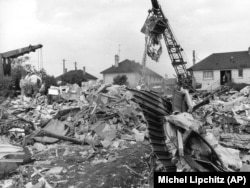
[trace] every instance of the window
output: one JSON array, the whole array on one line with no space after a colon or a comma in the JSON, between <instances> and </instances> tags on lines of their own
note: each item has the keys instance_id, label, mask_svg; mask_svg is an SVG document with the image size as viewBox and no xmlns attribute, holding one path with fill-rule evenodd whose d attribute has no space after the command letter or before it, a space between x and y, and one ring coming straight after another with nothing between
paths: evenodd
<instances>
[{"instance_id":1,"label":"window","mask_svg":"<svg viewBox=\"0 0 250 188\"><path fill-rule=\"evenodd\" d=\"M203 79L214 79L213 72L214 71L203 71Z\"/></svg>"},{"instance_id":2,"label":"window","mask_svg":"<svg viewBox=\"0 0 250 188\"><path fill-rule=\"evenodd\" d=\"M243 78L243 69L238 69L238 77Z\"/></svg>"}]
</instances>

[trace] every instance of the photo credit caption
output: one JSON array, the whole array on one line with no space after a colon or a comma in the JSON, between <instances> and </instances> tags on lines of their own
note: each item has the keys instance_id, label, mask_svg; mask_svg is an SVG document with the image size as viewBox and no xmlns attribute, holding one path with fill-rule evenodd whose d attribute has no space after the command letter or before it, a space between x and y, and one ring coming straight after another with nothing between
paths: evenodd
<instances>
[{"instance_id":1,"label":"photo credit caption","mask_svg":"<svg viewBox=\"0 0 250 188\"><path fill-rule=\"evenodd\" d=\"M183 184L191 184L189 185L193 187L195 186L200 187L205 186L208 184L212 185L210 184L222 185L225 187L249 187L250 185L250 172L244 173L239 173L235 172L233 173L229 172L231 173L203 172L182 173L162 172L155 172L154 177L154 184L156 188L159 187L164 187L167 185L168 187L175 186L178 184L182 185Z\"/></svg>"}]
</instances>

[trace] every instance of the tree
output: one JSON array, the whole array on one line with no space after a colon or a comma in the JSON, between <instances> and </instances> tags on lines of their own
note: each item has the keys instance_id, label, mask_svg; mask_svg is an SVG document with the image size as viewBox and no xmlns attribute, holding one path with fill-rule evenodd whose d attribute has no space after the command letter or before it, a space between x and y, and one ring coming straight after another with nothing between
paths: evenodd
<instances>
[{"instance_id":1,"label":"tree","mask_svg":"<svg viewBox=\"0 0 250 188\"><path fill-rule=\"evenodd\" d=\"M43 78L44 79L42 79L45 84L45 90L44 94L47 95L48 91L48 90L50 87L51 86L57 86L57 84L56 80L54 76L51 76L46 74Z\"/></svg>"},{"instance_id":2,"label":"tree","mask_svg":"<svg viewBox=\"0 0 250 188\"><path fill-rule=\"evenodd\" d=\"M82 82L87 81L84 77L83 72L80 70L76 70L78 71L71 71L64 74L61 78L62 81L70 84L79 84L77 85L81 86Z\"/></svg>"},{"instance_id":3,"label":"tree","mask_svg":"<svg viewBox=\"0 0 250 188\"><path fill-rule=\"evenodd\" d=\"M19 83L22 77L22 75L25 75L26 74L26 70L27 70L24 64L23 66L23 62L24 63L30 59L30 57L28 56L23 56L25 57L20 57L16 59L15 58L12 62L11 78L11 82L9 87L13 87L13 85L16 90L20 90L20 88Z\"/></svg>"},{"instance_id":4,"label":"tree","mask_svg":"<svg viewBox=\"0 0 250 188\"><path fill-rule=\"evenodd\" d=\"M113 78L113 84L120 85L128 85L127 79L128 79L126 75L117 75L117 76Z\"/></svg>"}]
</instances>

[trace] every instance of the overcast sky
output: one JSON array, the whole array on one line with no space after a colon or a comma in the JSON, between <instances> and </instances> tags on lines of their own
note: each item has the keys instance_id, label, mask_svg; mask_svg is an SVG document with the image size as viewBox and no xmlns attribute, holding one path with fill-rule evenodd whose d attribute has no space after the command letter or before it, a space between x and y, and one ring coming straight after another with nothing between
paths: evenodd
<instances>
[{"instance_id":1,"label":"overcast sky","mask_svg":"<svg viewBox=\"0 0 250 188\"><path fill-rule=\"evenodd\" d=\"M151 0L0 0L0 53L30 45L43 44L43 65L49 74L57 76L62 74L62 59L66 59L66 68L70 70L74 69L74 62L78 62L78 68L86 67L86 71L91 74L101 78L100 72L114 64L114 55L118 53L118 47L120 43L120 60L128 59L141 62L144 49L144 36L140 30L147 16L147 12L151 7ZM219 52L240 51L246 51L250 45L250 0L158 0L165 14L168 19L177 39L184 49L188 62L188 67L192 65L192 50L195 50L199 59L200 60L213 53ZM167 73L169 77L173 77L174 71L164 45L162 57L158 63L152 61L148 58L147 65L153 70L164 76ZM30 63L37 66L38 57L38 53L30 53L31 59ZM161 42L165 45L164 41Z\"/></svg>"}]
</instances>

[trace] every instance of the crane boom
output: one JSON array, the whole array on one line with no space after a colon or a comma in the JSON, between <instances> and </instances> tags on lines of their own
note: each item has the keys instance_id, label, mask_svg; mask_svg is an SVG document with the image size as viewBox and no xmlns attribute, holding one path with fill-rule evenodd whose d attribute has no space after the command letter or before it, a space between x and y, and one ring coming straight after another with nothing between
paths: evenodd
<instances>
[{"instance_id":1,"label":"crane boom","mask_svg":"<svg viewBox=\"0 0 250 188\"><path fill-rule=\"evenodd\" d=\"M43 47L43 45L39 44L37 45L29 45L29 46L14 50L8 51L9 52L0 53L0 79L2 79L5 75L6 74L4 70L7 70L3 67L7 64L5 63L8 62L8 67L12 67L11 66L11 59L16 58L23 55L27 54L31 52L35 52L38 49ZM8 75L10 76L10 71L8 71ZM9 68L7 69L10 70Z\"/></svg>"},{"instance_id":2,"label":"crane boom","mask_svg":"<svg viewBox=\"0 0 250 188\"><path fill-rule=\"evenodd\" d=\"M10 51L3 53L0 54L2 58L16 58L20 56L24 55L31 52L35 52L35 50L36 50L43 47L43 45L39 44L37 45L30 45L27 47L22 48Z\"/></svg>"}]
</instances>

